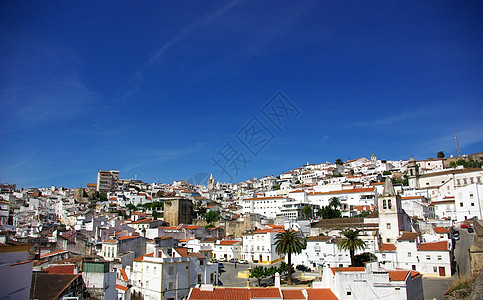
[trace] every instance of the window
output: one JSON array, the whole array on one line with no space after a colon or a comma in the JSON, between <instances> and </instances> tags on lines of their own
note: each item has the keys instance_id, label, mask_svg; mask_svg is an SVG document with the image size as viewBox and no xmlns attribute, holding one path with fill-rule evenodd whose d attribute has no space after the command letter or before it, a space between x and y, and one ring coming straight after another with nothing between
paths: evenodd
<instances>
[{"instance_id":1,"label":"window","mask_svg":"<svg viewBox=\"0 0 483 300\"><path fill-rule=\"evenodd\" d=\"M157 269L155 266L153 269L153 274L156 274L157 270Z\"/></svg>"},{"instance_id":2,"label":"window","mask_svg":"<svg viewBox=\"0 0 483 300\"><path fill-rule=\"evenodd\" d=\"M430 260L431 259L430 255L426 255L426 260Z\"/></svg>"},{"instance_id":3,"label":"window","mask_svg":"<svg viewBox=\"0 0 483 300\"><path fill-rule=\"evenodd\" d=\"M416 265L412 265L412 270L416 271L414 270L416 270Z\"/></svg>"},{"instance_id":4,"label":"window","mask_svg":"<svg viewBox=\"0 0 483 300\"><path fill-rule=\"evenodd\" d=\"M412 253L410 252L408 252L407 255L408 257L412 257Z\"/></svg>"},{"instance_id":5,"label":"window","mask_svg":"<svg viewBox=\"0 0 483 300\"><path fill-rule=\"evenodd\" d=\"M169 266L168 270L168 274L171 275L175 274L174 273L174 266Z\"/></svg>"},{"instance_id":6,"label":"window","mask_svg":"<svg viewBox=\"0 0 483 300\"><path fill-rule=\"evenodd\" d=\"M149 281L146 280L145 283L145 288L149 288Z\"/></svg>"},{"instance_id":7,"label":"window","mask_svg":"<svg viewBox=\"0 0 483 300\"><path fill-rule=\"evenodd\" d=\"M442 256L440 255L438 255L437 258L440 262L442 260Z\"/></svg>"},{"instance_id":8,"label":"window","mask_svg":"<svg viewBox=\"0 0 483 300\"><path fill-rule=\"evenodd\" d=\"M214 281L214 273L210 273L210 283L212 284Z\"/></svg>"},{"instance_id":9,"label":"window","mask_svg":"<svg viewBox=\"0 0 483 300\"><path fill-rule=\"evenodd\" d=\"M386 258L386 254L382 254L382 258L385 259Z\"/></svg>"},{"instance_id":10,"label":"window","mask_svg":"<svg viewBox=\"0 0 483 300\"><path fill-rule=\"evenodd\" d=\"M433 271L434 273L438 272L438 271L437 267L433 267Z\"/></svg>"},{"instance_id":11,"label":"window","mask_svg":"<svg viewBox=\"0 0 483 300\"><path fill-rule=\"evenodd\" d=\"M347 291L347 296L350 296L351 295L351 291Z\"/></svg>"},{"instance_id":12,"label":"window","mask_svg":"<svg viewBox=\"0 0 483 300\"><path fill-rule=\"evenodd\" d=\"M197 274L197 283L200 284L202 283L202 274Z\"/></svg>"},{"instance_id":13,"label":"window","mask_svg":"<svg viewBox=\"0 0 483 300\"><path fill-rule=\"evenodd\" d=\"M391 242L390 238L387 238L386 241L388 243L390 243Z\"/></svg>"},{"instance_id":14,"label":"window","mask_svg":"<svg viewBox=\"0 0 483 300\"><path fill-rule=\"evenodd\" d=\"M173 290L175 287L175 282L169 282L168 285L168 290Z\"/></svg>"},{"instance_id":15,"label":"window","mask_svg":"<svg viewBox=\"0 0 483 300\"><path fill-rule=\"evenodd\" d=\"M146 266L146 272L149 272L149 266Z\"/></svg>"},{"instance_id":16,"label":"window","mask_svg":"<svg viewBox=\"0 0 483 300\"><path fill-rule=\"evenodd\" d=\"M459 179L457 179L457 185L461 185L461 180Z\"/></svg>"},{"instance_id":17,"label":"window","mask_svg":"<svg viewBox=\"0 0 483 300\"><path fill-rule=\"evenodd\" d=\"M475 203L471 203L471 206L475 206Z\"/></svg>"},{"instance_id":18,"label":"window","mask_svg":"<svg viewBox=\"0 0 483 300\"><path fill-rule=\"evenodd\" d=\"M390 223L386 223L386 227L387 229L391 229L391 224Z\"/></svg>"},{"instance_id":19,"label":"window","mask_svg":"<svg viewBox=\"0 0 483 300\"><path fill-rule=\"evenodd\" d=\"M204 259L200 259L199 262L200 260L200 266L203 266L204 264Z\"/></svg>"},{"instance_id":20,"label":"window","mask_svg":"<svg viewBox=\"0 0 483 300\"><path fill-rule=\"evenodd\" d=\"M470 199L473 199L474 196L473 193L470 193L469 195Z\"/></svg>"},{"instance_id":21,"label":"window","mask_svg":"<svg viewBox=\"0 0 483 300\"><path fill-rule=\"evenodd\" d=\"M387 205L386 200L383 200L383 209L387 209Z\"/></svg>"},{"instance_id":22,"label":"window","mask_svg":"<svg viewBox=\"0 0 483 300\"><path fill-rule=\"evenodd\" d=\"M388 200L388 209L392 209L392 200Z\"/></svg>"},{"instance_id":23,"label":"window","mask_svg":"<svg viewBox=\"0 0 483 300\"><path fill-rule=\"evenodd\" d=\"M460 207L463 207L464 205L464 203L462 202L460 202Z\"/></svg>"}]
</instances>

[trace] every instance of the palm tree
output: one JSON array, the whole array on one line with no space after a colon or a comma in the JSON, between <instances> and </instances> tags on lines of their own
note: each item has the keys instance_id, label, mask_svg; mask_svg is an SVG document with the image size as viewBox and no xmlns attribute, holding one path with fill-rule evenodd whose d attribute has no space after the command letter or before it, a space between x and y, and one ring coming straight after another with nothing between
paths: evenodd
<instances>
[{"instance_id":1,"label":"palm tree","mask_svg":"<svg viewBox=\"0 0 483 300\"><path fill-rule=\"evenodd\" d=\"M292 270L291 257L292 253L295 254L301 254L302 250L306 248L306 241L299 233L289 229L284 231L277 234L275 238L276 251L278 255L287 254L288 258L288 280L287 285L293 285L292 274Z\"/></svg>"},{"instance_id":2,"label":"palm tree","mask_svg":"<svg viewBox=\"0 0 483 300\"><path fill-rule=\"evenodd\" d=\"M341 232L344 237L345 238L343 238L337 242L337 245L340 250L345 250L350 252L351 262L351 266L355 266L355 251L359 249L363 249L365 246L365 242L361 239L359 238L359 234L360 230L355 230L349 229Z\"/></svg>"},{"instance_id":3,"label":"palm tree","mask_svg":"<svg viewBox=\"0 0 483 300\"><path fill-rule=\"evenodd\" d=\"M329 199L329 206L335 208L333 209L338 209L341 205L341 203L338 197L333 197Z\"/></svg>"}]
</instances>

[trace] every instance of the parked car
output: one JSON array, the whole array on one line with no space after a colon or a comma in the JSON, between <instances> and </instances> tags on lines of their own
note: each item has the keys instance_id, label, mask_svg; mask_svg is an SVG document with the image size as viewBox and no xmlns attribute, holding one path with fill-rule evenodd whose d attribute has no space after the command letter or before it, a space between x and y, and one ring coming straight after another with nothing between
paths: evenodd
<instances>
[{"instance_id":1,"label":"parked car","mask_svg":"<svg viewBox=\"0 0 483 300\"><path fill-rule=\"evenodd\" d=\"M460 239L460 235L459 231L455 231L453 234L453 236L456 241Z\"/></svg>"},{"instance_id":2,"label":"parked car","mask_svg":"<svg viewBox=\"0 0 483 300\"><path fill-rule=\"evenodd\" d=\"M239 261L235 258L231 258L229 261L230 263L234 263Z\"/></svg>"},{"instance_id":3,"label":"parked car","mask_svg":"<svg viewBox=\"0 0 483 300\"><path fill-rule=\"evenodd\" d=\"M473 233L474 231L473 227L470 227L467 229L469 233Z\"/></svg>"},{"instance_id":4,"label":"parked car","mask_svg":"<svg viewBox=\"0 0 483 300\"><path fill-rule=\"evenodd\" d=\"M222 257L217 260L220 262L225 262L228 260L224 257Z\"/></svg>"},{"instance_id":5,"label":"parked car","mask_svg":"<svg viewBox=\"0 0 483 300\"><path fill-rule=\"evenodd\" d=\"M462 223L460 227L463 228L467 228L471 227L471 225L467 223L463 223L463 225Z\"/></svg>"},{"instance_id":6,"label":"parked car","mask_svg":"<svg viewBox=\"0 0 483 300\"><path fill-rule=\"evenodd\" d=\"M238 262L240 264L248 264L248 261L243 259Z\"/></svg>"},{"instance_id":7,"label":"parked car","mask_svg":"<svg viewBox=\"0 0 483 300\"><path fill-rule=\"evenodd\" d=\"M301 271L303 272L310 271L310 268L309 268L304 265L297 265L296 268L297 271Z\"/></svg>"}]
</instances>

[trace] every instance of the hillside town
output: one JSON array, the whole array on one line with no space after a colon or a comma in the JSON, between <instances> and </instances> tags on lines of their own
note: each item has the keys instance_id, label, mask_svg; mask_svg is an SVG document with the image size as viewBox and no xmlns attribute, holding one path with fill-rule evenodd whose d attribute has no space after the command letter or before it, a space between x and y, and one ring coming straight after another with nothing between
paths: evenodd
<instances>
[{"instance_id":1,"label":"hillside town","mask_svg":"<svg viewBox=\"0 0 483 300\"><path fill-rule=\"evenodd\" d=\"M18 189L15 184L1 184L0 215L1 299L163 299L167 300L204 299L423 299L432 287L431 280L450 280L461 275L477 277L483 265L483 176L483 152L470 155L446 158L443 153L432 159L385 160L373 155L352 160L307 164L282 173L235 183L220 182L211 174L202 182L181 180L170 183L147 182L137 179L122 179L119 170L99 170L87 186L76 188L55 187ZM446 289L439 291L440 296L453 292Z\"/></svg>"}]
</instances>

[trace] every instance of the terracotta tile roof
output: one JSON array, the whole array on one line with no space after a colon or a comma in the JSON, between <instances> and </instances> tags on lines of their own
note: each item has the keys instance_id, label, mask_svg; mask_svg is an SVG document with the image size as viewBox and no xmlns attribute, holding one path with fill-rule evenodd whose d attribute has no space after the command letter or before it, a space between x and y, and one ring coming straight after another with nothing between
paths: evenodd
<instances>
[{"instance_id":1,"label":"terracotta tile roof","mask_svg":"<svg viewBox=\"0 0 483 300\"><path fill-rule=\"evenodd\" d=\"M290 199L287 197L279 197L276 196L272 197L262 197L252 198L242 199L245 200L265 200L282 199Z\"/></svg>"},{"instance_id":2,"label":"terracotta tile roof","mask_svg":"<svg viewBox=\"0 0 483 300\"><path fill-rule=\"evenodd\" d=\"M365 270L365 268L363 267L332 267L330 268L333 274L335 275L336 272L364 272Z\"/></svg>"},{"instance_id":3,"label":"terracotta tile roof","mask_svg":"<svg viewBox=\"0 0 483 300\"><path fill-rule=\"evenodd\" d=\"M193 225L189 225L184 227L186 229L193 230L201 227L202 226Z\"/></svg>"},{"instance_id":4,"label":"terracotta tile roof","mask_svg":"<svg viewBox=\"0 0 483 300\"><path fill-rule=\"evenodd\" d=\"M448 241L442 241L438 242L424 243L420 245L419 244L418 251L447 251L449 250L448 245Z\"/></svg>"},{"instance_id":5,"label":"terracotta tile roof","mask_svg":"<svg viewBox=\"0 0 483 300\"><path fill-rule=\"evenodd\" d=\"M310 288L312 289L307 289L308 299L309 300L322 300L320 299L329 300L338 300L338 299L335 295L330 289L326 288Z\"/></svg>"},{"instance_id":6,"label":"terracotta tile roof","mask_svg":"<svg viewBox=\"0 0 483 300\"><path fill-rule=\"evenodd\" d=\"M119 240L126 240L135 238L139 238L141 236L122 236L124 237L120 237Z\"/></svg>"},{"instance_id":7,"label":"terracotta tile roof","mask_svg":"<svg viewBox=\"0 0 483 300\"><path fill-rule=\"evenodd\" d=\"M198 252L191 252L193 253L188 253L188 256L191 257L195 257L199 259L206 259L206 257L202 254Z\"/></svg>"},{"instance_id":8,"label":"terracotta tile roof","mask_svg":"<svg viewBox=\"0 0 483 300\"><path fill-rule=\"evenodd\" d=\"M79 277L81 277L81 274L57 274L41 273L37 273L33 278L32 283L32 287L30 291L30 299L58 299L67 288Z\"/></svg>"},{"instance_id":9,"label":"terracotta tile roof","mask_svg":"<svg viewBox=\"0 0 483 300\"><path fill-rule=\"evenodd\" d=\"M434 231L437 233L442 234L451 232L449 230L449 229L442 227L434 227Z\"/></svg>"},{"instance_id":10,"label":"terracotta tile roof","mask_svg":"<svg viewBox=\"0 0 483 300\"><path fill-rule=\"evenodd\" d=\"M254 288L250 289L251 294L251 298L281 298L281 294L279 289L277 288Z\"/></svg>"},{"instance_id":11,"label":"terracotta tile roof","mask_svg":"<svg viewBox=\"0 0 483 300\"><path fill-rule=\"evenodd\" d=\"M379 251L394 251L396 250L396 246L393 244L382 244L380 247Z\"/></svg>"},{"instance_id":12,"label":"terracotta tile roof","mask_svg":"<svg viewBox=\"0 0 483 300\"><path fill-rule=\"evenodd\" d=\"M405 197L401 197L401 200L405 200L416 199L420 199L425 197L423 196L409 196Z\"/></svg>"},{"instance_id":13,"label":"terracotta tile roof","mask_svg":"<svg viewBox=\"0 0 483 300\"><path fill-rule=\"evenodd\" d=\"M188 254L188 249L186 248L181 247L179 248L174 248L179 254L182 257L186 257L190 256Z\"/></svg>"},{"instance_id":14,"label":"terracotta tile roof","mask_svg":"<svg viewBox=\"0 0 483 300\"><path fill-rule=\"evenodd\" d=\"M392 281L405 281L408 276L408 275L410 272L411 271L403 270L396 270L394 271L388 271L389 275L389 280Z\"/></svg>"},{"instance_id":15,"label":"terracotta tile roof","mask_svg":"<svg viewBox=\"0 0 483 300\"><path fill-rule=\"evenodd\" d=\"M264 233L273 232L277 233L284 232L284 229L269 228L267 229L263 229L254 231L253 233L256 234L260 234Z\"/></svg>"},{"instance_id":16,"label":"terracotta tile roof","mask_svg":"<svg viewBox=\"0 0 483 300\"><path fill-rule=\"evenodd\" d=\"M419 272L415 271L411 271L411 277L414 278L418 276L422 276Z\"/></svg>"},{"instance_id":17,"label":"terracotta tile roof","mask_svg":"<svg viewBox=\"0 0 483 300\"><path fill-rule=\"evenodd\" d=\"M144 219L132 222L129 224L140 224L151 223L154 221L150 218L146 218L148 219Z\"/></svg>"},{"instance_id":18,"label":"terracotta tile roof","mask_svg":"<svg viewBox=\"0 0 483 300\"><path fill-rule=\"evenodd\" d=\"M122 280L127 281L129 280L126 272L125 269L119 269L121 276Z\"/></svg>"},{"instance_id":19,"label":"terracotta tile roof","mask_svg":"<svg viewBox=\"0 0 483 300\"><path fill-rule=\"evenodd\" d=\"M222 240L219 245L233 245L241 242L242 241L232 240Z\"/></svg>"},{"instance_id":20,"label":"terracotta tile roof","mask_svg":"<svg viewBox=\"0 0 483 300\"><path fill-rule=\"evenodd\" d=\"M326 241L332 238L331 236L310 236L312 237L308 237L308 241L312 242L317 241Z\"/></svg>"},{"instance_id":21,"label":"terracotta tile roof","mask_svg":"<svg viewBox=\"0 0 483 300\"><path fill-rule=\"evenodd\" d=\"M128 287L116 284L116 289L123 290L123 291L127 291L129 288Z\"/></svg>"},{"instance_id":22,"label":"terracotta tile roof","mask_svg":"<svg viewBox=\"0 0 483 300\"><path fill-rule=\"evenodd\" d=\"M74 269L75 265L55 265L53 266L52 266L43 270L44 271L46 271L51 274L74 274Z\"/></svg>"},{"instance_id":23,"label":"terracotta tile roof","mask_svg":"<svg viewBox=\"0 0 483 300\"><path fill-rule=\"evenodd\" d=\"M419 235L419 233L411 232L403 232L403 234L396 240L401 241L411 241L416 240Z\"/></svg>"},{"instance_id":24,"label":"terracotta tile roof","mask_svg":"<svg viewBox=\"0 0 483 300\"><path fill-rule=\"evenodd\" d=\"M213 243L217 241L219 239L215 237L211 237L213 238L207 238L203 240L202 239L202 243Z\"/></svg>"},{"instance_id":25,"label":"terracotta tile roof","mask_svg":"<svg viewBox=\"0 0 483 300\"><path fill-rule=\"evenodd\" d=\"M301 289L282 289L283 299L303 300L305 300L305 297Z\"/></svg>"}]
</instances>

